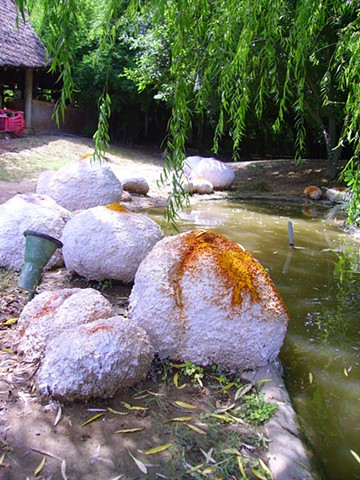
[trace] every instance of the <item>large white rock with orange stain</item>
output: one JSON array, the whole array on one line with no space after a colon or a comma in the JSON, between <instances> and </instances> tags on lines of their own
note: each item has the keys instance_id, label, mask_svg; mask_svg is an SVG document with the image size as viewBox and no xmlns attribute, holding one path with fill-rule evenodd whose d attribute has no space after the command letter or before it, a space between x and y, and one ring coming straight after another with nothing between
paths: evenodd
<instances>
[{"instance_id":1,"label":"large white rock with orange stain","mask_svg":"<svg viewBox=\"0 0 360 480\"><path fill-rule=\"evenodd\" d=\"M49 235L57 239L61 238L64 227L72 215L69 211L59 205L52 199L45 195L32 194L20 194L15 196L0 206L0 267L8 267L16 270L20 270L24 261L25 244L26 240L23 234L26 230L33 230L43 234ZM61 250L57 250L54 255L50 260L48 266L56 266L62 264Z\"/></svg>"},{"instance_id":2,"label":"large white rock with orange stain","mask_svg":"<svg viewBox=\"0 0 360 480\"><path fill-rule=\"evenodd\" d=\"M62 236L64 261L67 268L89 279L95 280L114 279L129 283L133 281L138 267L145 257L159 240L163 238L163 234L158 224L145 215L129 212L118 203L92 208L75 215L65 228Z\"/></svg>"},{"instance_id":3,"label":"large white rock with orange stain","mask_svg":"<svg viewBox=\"0 0 360 480\"><path fill-rule=\"evenodd\" d=\"M148 332L155 351L161 358L170 357L174 359L204 365L215 363L226 369L242 371L262 366L276 358L283 343L288 321L288 312L267 273L252 255L225 237L210 231L197 230L166 238L159 242L141 264L135 278L135 282L130 298L130 317Z\"/></svg>"},{"instance_id":4,"label":"large white rock with orange stain","mask_svg":"<svg viewBox=\"0 0 360 480\"><path fill-rule=\"evenodd\" d=\"M79 399L84 400L95 397L107 398L113 396L117 390L123 390L145 379L146 375L150 368L153 355L152 347L146 332L134 322L119 316L107 318L70 328L48 342L44 359L37 373L37 387L40 393L44 395L50 394L54 398L66 401L70 401Z\"/></svg>"},{"instance_id":5,"label":"large white rock with orange stain","mask_svg":"<svg viewBox=\"0 0 360 480\"><path fill-rule=\"evenodd\" d=\"M56 291L47 291L41 293L25 306L18 320L18 344L17 349L24 354L28 360L36 360L41 358L49 341L70 328L100 319L109 317L114 314L113 308L110 302L96 290L89 288L86 289L74 288L72 289L64 289Z\"/></svg>"},{"instance_id":6,"label":"large white rock with orange stain","mask_svg":"<svg viewBox=\"0 0 360 480\"><path fill-rule=\"evenodd\" d=\"M92 161L89 157L78 160L66 165L51 175L47 170L40 176L37 185L37 193L50 195L58 204L71 211L86 209L100 205L104 205L119 201L122 194L122 186L120 181L106 162Z\"/></svg>"}]
</instances>

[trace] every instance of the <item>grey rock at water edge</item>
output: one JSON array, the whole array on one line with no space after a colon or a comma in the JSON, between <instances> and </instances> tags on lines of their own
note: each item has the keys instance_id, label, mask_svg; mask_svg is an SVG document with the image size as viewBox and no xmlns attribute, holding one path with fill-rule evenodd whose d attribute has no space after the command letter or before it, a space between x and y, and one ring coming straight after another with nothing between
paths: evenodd
<instances>
[{"instance_id":1,"label":"grey rock at water edge","mask_svg":"<svg viewBox=\"0 0 360 480\"><path fill-rule=\"evenodd\" d=\"M192 180L185 183L184 186L184 190L190 194L198 193L201 194L209 194L213 192L214 191L213 186L211 183L206 180L198 178Z\"/></svg>"},{"instance_id":2,"label":"grey rock at water edge","mask_svg":"<svg viewBox=\"0 0 360 480\"><path fill-rule=\"evenodd\" d=\"M188 361L202 365L218 364L221 368L237 371L256 368L265 365L276 358L283 343L288 321L288 312L266 271L249 253L223 236L210 231L196 230L164 239L158 243L140 265L129 300L131 318L149 333L155 352L162 358L169 357L175 360Z\"/></svg>"},{"instance_id":3,"label":"grey rock at water edge","mask_svg":"<svg viewBox=\"0 0 360 480\"><path fill-rule=\"evenodd\" d=\"M123 190L128 191L126 192L142 195L147 195L150 189L149 185L146 179L142 177L134 177L130 178L120 179L123 187Z\"/></svg>"},{"instance_id":4,"label":"grey rock at water edge","mask_svg":"<svg viewBox=\"0 0 360 480\"><path fill-rule=\"evenodd\" d=\"M164 236L158 224L145 215L129 212L119 204L114 204L106 207L101 206L86 210L74 216L65 229L62 236L64 260L67 268L89 279L95 280L114 279L127 283L132 282L138 267L141 262L159 240Z\"/></svg>"},{"instance_id":5,"label":"grey rock at water edge","mask_svg":"<svg viewBox=\"0 0 360 480\"><path fill-rule=\"evenodd\" d=\"M27 230L33 230L43 234L49 235L57 239L61 238L63 230L67 222L72 216L70 212L56 203L55 201L46 195L30 194L20 194L15 196L6 202L0 205L0 267L8 267L16 270L20 270L24 261L24 253L26 240L23 233ZM63 265L61 251L58 249L48 263L49 267Z\"/></svg>"},{"instance_id":6,"label":"grey rock at water edge","mask_svg":"<svg viewBox=\"0 0 360 480\"><path fill-rule=\"evenodd\" d=\"M146 332L133 322L120 316L116 316L103 320L99 320L71 328L49 341L43 361L37 373L37 386L40 393L44 395L50 394L54 398L66 401L85 400L92 398L108 398L114 396L117 390L123 390L145 379L151 365L153 354L151 345Z\"/></svg>"},{"instance_id":7,"label":"grey rock at water edge","mask_svg":"<svg viewBox=\"0 0 360 480\"><path fill-rule=\"evenodd\" d=\"M111 168L106 162L92 161L88 158L84 158L66 165L51 175L48 170L40 175L36 189L37 193L45 193L53 198L58 204L71 211L75 211L112 203L120 200L122 192L122 187L121 183L114 173Z\"/></svg>"},{"instance_id":8,"label":"grey rock at water edge","mask_svg":"<svg viewBox=\"0 0 360 480\"><path fill-rule=\"evenodd\" d=\"M89 288L85 289L76 288L42 292L38 295L24 307L18 321L18 351L22 352L28 360L36 360L41 358L49 341L70 328L97 320L101 318L107 318L113 315L113 308L109 301L96 290Z\"/></svg>"}]
</instances>

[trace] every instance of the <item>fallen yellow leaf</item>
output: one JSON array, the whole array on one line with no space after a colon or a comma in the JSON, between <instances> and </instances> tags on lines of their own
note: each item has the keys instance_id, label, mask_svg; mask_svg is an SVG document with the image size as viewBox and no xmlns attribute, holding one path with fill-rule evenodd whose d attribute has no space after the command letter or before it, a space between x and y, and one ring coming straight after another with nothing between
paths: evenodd
<instances>
[{"instance_id":1,"label":"fallen yellow leaf","mask_svg":"<svg viewBox=\"0 0 360 480\"><path fill-rule=\"evenodd\" d=\"M94 415L94 416L87 420L81 425L82 427L87 425L95 421L96 421L105 415L105 413L101 413Z\"/></svg>"},{"instance_id":2,"label":"fallen yellow leaf","mask_svg":"<svg viewBox=\"0 0 360 480\"><path fill-rule=\"evenodd\" d=\"M114 432L116 434L132 433L144 430L144 427L140 427L136 428L132 428L119 430Z\"/></svg>"},{"instance_id":3,"label":"fallen yellow leaf","mask_svg":"<svg viewBox=\"0 0 360 480\"><path fill-rule=\"evenodd\" d=\"M144 452L142 452L146 455L150 455L154 454L159 453L168 449L172 444L173 443L166 443L168 444L164 444L157 447L152 448Z\"/></svg>"},{"instance_id":4,"label":"fallen yellow leaf","mask_svg":"<svg viewBox=\"0 0 360 480\"><path fill-rule=\"evenodd\" d=\"M10 325L16 323L19 319L19 317L15 317L17 318L12 318L4 322L3 321L3 325Z\"/></svg>"},{"instance_id":5,"label":"fallen yellow leaf","mask_svg":"<svg viewBox=\"0 0 360 480\"><path fill-rule=\"evenodd\" d=\"M188 409L196 409L197 407L191 404L185 402L179 401L175 401L175 404L183 408Z\"/></svg>"},{"instance_id":6,"label":"fallen yellow leaf","mask_svg":"<svg viewBox=\"0 0 360 480\"><path fill-rule=\"evenodd\" d=\"M187 426L194 431L200 434L204 435L208 434L203 430L202 430L198 427L194 425L187 423L186 424Z\"/></svg>"},{"instance_id":7,"label":"fallen yellow leaf","mask_svg":"<svg viewBox=\"0 0 360 480\"><path fill-rule=\"evenodd\" d=\"M34 473L34 477L35 476L39 475L43 468L45 464L46 460L45 455L36 469Z\"/></svg>"}]
</instances>

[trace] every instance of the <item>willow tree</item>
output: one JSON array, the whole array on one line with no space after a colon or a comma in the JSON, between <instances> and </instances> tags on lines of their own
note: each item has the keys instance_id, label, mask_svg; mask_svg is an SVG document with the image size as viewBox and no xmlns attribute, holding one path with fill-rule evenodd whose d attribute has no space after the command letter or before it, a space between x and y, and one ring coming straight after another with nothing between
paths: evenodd
<instances>
[{"instance_id":1,"label":"willow tree","mask_svg":"<svg viewBox=\"0 0 360 480\"><path fill-rule=\"evenodd\" d=\"M196 115L216 115L214 152L225 132L232 137L234 157L245 133L247 117L251 110L260 120L269 106L275 112L274 131L286 129L287 112L291 112L295 117L297 158L304 154L306 126L309 122L321 132L327 149L330 176L335 174L341 150L345 144L350 144L354 154L347 166L345 175L354 192L353 221L359 201L360 170L359 166L360 96L360 8L358 0L229 0L151 0L140 2L132 1L127 12L131 22L136 23L140 13L148 15L148 26L160 43L166 39L169 58L166 68L167 90L172 110L167 139L168 158L164 171L164 179L171 179L173 192L169 199L167 212L172 218L183 201L181 178L186 142ZM31 0L41 2L50 20L49 26L52 40L49 45L54 67L61 69L64 86L62 101L63 105L72 93L73 41L80 12L78 0ZM119 21L119 8L128 3L124 0L92 0L101 5L101 33L99 37L99 52L104 52L104 45L113 45L123 37L118 30L124 28L124 23ZM96 137L97 148L101 150L106 133L107 119L111 112L110 99L105 85L100 101L99 130ZM152 82L146 75L141 78L141 86ZM16 0L21 9L26 5L26 0Z\"/></svg>"}]
</instances>

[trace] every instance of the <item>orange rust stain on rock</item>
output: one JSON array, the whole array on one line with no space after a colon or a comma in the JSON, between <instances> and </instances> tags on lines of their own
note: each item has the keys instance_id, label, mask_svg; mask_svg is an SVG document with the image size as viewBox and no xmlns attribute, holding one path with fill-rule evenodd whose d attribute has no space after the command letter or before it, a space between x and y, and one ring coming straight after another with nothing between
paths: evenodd
<instances>
[{"instance_id":1,"label":"orange rust stain on rock","mask_svg":"<svg viewBox=\"0 0 360 480\"><path fill-rule=\"evenodd\" d=\"M265 280L272 283L265 270L255 259L250 253L244 250L236 244L225 237L212 231L196 230L183 237L183 247L181 257L178 268L178 274L175 282L176 302L180 308L182 305L182 294L180 286L180 281L186 270L197 267L199 256L208 255L215 259L217 265L215 274L219 276L219 281L224 281L227 288L233 292L232 297L232 306L241 305L242 301L242 291L249 292L252 300L257 300L259 297L254 281L259 274L264 276Z\"/></svg>"},{"instance_id":2,"label":"orange rust stain on rock","mask_svg":"<svg viewBox=\"0 0 360 480\"><path fill-rule=\"evenodd\" d=\"M108 205L105 207L111 210L116 211L120 213L129 213L121 204L117 203L113 203Z\"/></svg>"},{"instance_id":3,"label":"orange rust stain on rock","mask_svg":"<svg viewBox=\"0 0 360 480\"><path fill-rule=\"evenodd\" d=\"M90 335L98 332L105 331L109 331L113 330L113 327L109 325L105 324L102 324L95 326L88 329L87 328L85 333Z\"/></svg>"}]
</instances>

